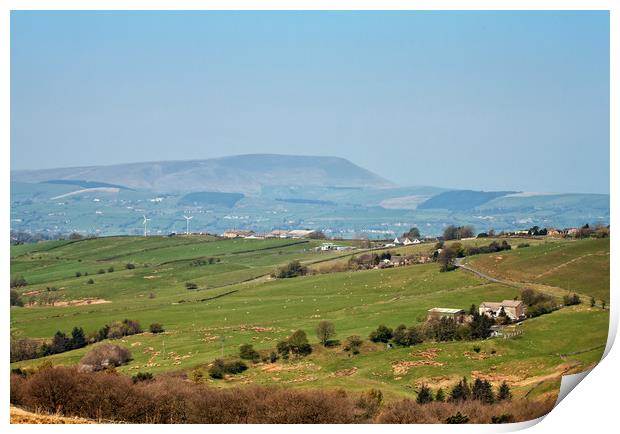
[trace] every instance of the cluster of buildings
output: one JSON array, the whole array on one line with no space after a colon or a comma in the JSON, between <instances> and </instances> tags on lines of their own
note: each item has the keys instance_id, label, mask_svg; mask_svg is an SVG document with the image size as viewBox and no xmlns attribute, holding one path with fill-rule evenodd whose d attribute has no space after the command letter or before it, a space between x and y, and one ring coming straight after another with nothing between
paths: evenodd
<instances>
[{"instance_id":1,"label":"cluster of buildings","mask_svg":"<svg viewBox=\"0 0 620 434\"><path fill-rule=\"evenodd\" d=\"M386 247L395 247L401 245L408 246L406 245L411 245L420 244L421 242L419 239L415 238L413 240L406 237L404 238L400 238L400 240L397 236L391 243L388 243L383 246Z\"/></svg>"},{"instance_id":2,"label":"cluster of buildings","mask_svg":"<svg viewBox=\"0 0 620 434\"><path fill-rule=\"evenodd\" d=\"M519 321L525 319L527 311L525 304L520 300L504 300L501 302L485 302L481 303L478 310L480 315L486 315L494 319L503 316L502 310L511 321ZM427 320L438 320L442 318L449 318L454 320L458 323L463 323L468 321L469 316L464 309L444 308L435 307L427 311Z\"/></svg>"},{"instance_id":3,"label":"cluster of buildings","mask_svg":"<svg viewBox=\"0 0 620 434\"><path fill-rule=\"evenodd\" d=\"M258 234L251 230L227 230L221 235L226 238L234 238L257 239L275 238L286 239L290 238L295 239L311 238L314 235L318 235L320 231L313 230L298 229L294 230L274 230L268 233L262 234Z\"/></svg>"}]
</instances>

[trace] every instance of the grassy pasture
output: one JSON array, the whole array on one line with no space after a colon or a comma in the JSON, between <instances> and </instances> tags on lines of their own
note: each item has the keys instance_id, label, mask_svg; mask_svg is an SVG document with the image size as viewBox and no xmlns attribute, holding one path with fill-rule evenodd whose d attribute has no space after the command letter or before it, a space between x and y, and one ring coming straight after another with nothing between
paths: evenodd
<instances>
[{"instance_id":1,"label":"grassy pasture","mask_svg":"<svg viewBox=\"0 0 620 434\"><path fill-rule=\"evenodd\" d=\"M112 237L70 243L38 244L38 250L21 246L12 249L12 274L22 274L30 284L20 291L25 292L55 286L65 301L94 296L111 302L84 306L11 308L11 332L18 337L50 338L56 330L70 331L75 325L92 332L109 322L129 318L140 321L145 329L151 322L163 323L167 333L156 335L145 333L117 341L131 349L134 360L118 370L127 373L202 369L217 356L234 357L241 343L253 343L257 350L268 351L297 328L305 329L316 350L302 361L254 366L243 374L224 381L207 380L220 387L250 383L357 390L379 387L389 396L411 395L421 382L448 385L461 376L477 372L494 380L507 379L518 394L533 396L557 390L559 373L582 370L599 361L607 335L608 311L584 306L570 307L523 323L524 335L510 340L492 339L481 342L426 343L412 348L389 349L366 342L360 355L351 357L339 347L326 349L318 347L314 329L321 319L333 321L339 341L354 333L364 338L379 325L416 324L424 319L426 310L433 307L465 308L483 301L510 299L519 294L519 288L488 282L462 270L441 274L436 263L388 269L314 275L278 280L263 277L276 267L296 258L308 264L347 260L344 252L314 252L320 241L278 240L216 240L198 237ZM527 248L500 253L506 259L496 266L495 254L468 258L482 270L523 281L546 270L537 263L548 256L557 265L576 259L570 264L580 264L581 260L607 258L603 255L582 255L610 248L602 240L546 243L536 240ZM76 364L90 347L48 357L55 364ZM602 289L605 278L583 269L583 287ZM192 266L195 258L220 258L220 263ZM410 252L430 248L429 244L393 249ZM188 291L183 284L189 281L199 284L198 291ZM41 360L13 363L13 367L40 364ZM544 276L540 282L553 286L552 273ZM417 362L402 371L398 371L399 362ZM97 274L98 269L114 266L114 273ZM74 277L77 270L89 271L89 277ZM439 350L430 359L419 352ZM128 261L137 264L133 270L123 268ZM482 347L479 355L472 351L474 344ZM570 268L558 267L558 277ZM464 241L488 244L491 240ZM532 272L527 263L541 271ZM92 276L94 284L85 283Z\"/></svg>"},{"instance_id":2,"label":"grassy pasture","mask_svg":"<svg viewBox=\"0 0 620 434\"><path fill-rule=\"evenodd\" d=\"M560 241L544 243L535 247L524 248L490 255L482 255L468 258L468 263L480 270L492 276L519 282L533 282L562 288L595 297L596 299L609 301L610 279L609 237L605 239L590 239L575 241Z\"/></svg>"}]
</instances>

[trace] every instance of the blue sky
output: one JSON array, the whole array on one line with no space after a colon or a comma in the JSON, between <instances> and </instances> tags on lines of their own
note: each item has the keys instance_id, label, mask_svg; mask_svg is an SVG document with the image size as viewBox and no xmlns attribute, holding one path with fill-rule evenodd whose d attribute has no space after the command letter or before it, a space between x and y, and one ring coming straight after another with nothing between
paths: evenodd
<instances>
[{"instance_id":1,"label":"blue sky","mask_svg":"<svg viewBox=\"0 0 620 434\"><path fill-rule=\"evenodd\" d=\"M605 12L53 12L12 12L11 21L11 169L42 168L144 161L196 159L257 152L342 156L402 185L431 185L474 189L609 193L609 14Z\"/></svg>"}]
</instances>

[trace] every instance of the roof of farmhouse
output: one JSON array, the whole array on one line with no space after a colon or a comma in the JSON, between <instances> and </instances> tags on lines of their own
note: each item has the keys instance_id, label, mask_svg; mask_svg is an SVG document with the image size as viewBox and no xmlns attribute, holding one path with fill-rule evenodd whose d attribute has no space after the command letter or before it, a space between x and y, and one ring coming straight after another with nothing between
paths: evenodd
<instances>
[{"instance_id":1,"label":"roof of farmhouse","mask_svg":"<svg viewBox=\"0 0 620 434\"><path fill-rule=\"evenodd\" d=\"M463 309L445 308L433 308L428 311L429 312L437 313L450 314L455 314L464 312L464 310Z\"/></svg>"}]
</instances>

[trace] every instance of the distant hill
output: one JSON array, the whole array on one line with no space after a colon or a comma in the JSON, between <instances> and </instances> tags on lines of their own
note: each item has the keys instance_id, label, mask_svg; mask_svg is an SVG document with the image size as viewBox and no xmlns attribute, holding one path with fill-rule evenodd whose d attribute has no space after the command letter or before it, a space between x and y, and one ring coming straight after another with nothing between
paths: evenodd
<instances>
[{"instance_id":1,"label":"distant hill","mask_svg":"<svg viewBox=\"0 0 620 434\"><path fill-rule=\"evenodd\" d=\"M207 191L250 193L259 193L263 186L315 186L349 188L382 188L395 186L391 182L342 158L334 157L297 156L270 154L251 154L202 160L152 162L99 166L17 171L11 172L11 180L15 182L37 183L46 182L100 183L118 185L133 189L167 193L183 193Z\"/></svg>"},{"instance_id":2,"label":"distant hill","mask_svg":"<svg viewBox=\"0 0 620 434\"><path fill-rule=\"evenodd\" d=\"M208 192L193 192L185 195L178 201L179 205L200 206L219 205L231 208L240 200L245 196L239 193Z\"/></svg>"},{"instance_id":3,"label":"distant hill","mask_svg":"<svg viewBox=\"0 0 620 434\"><path fill-rule=\"evenodd\" d=\"M417 209L445 209L454 211L471 210L494 199L516 193L512 191L495 191L491 192L467 190L457 190L444 192L430 198L417 206Z\"/></svg>"}]
</instances>

